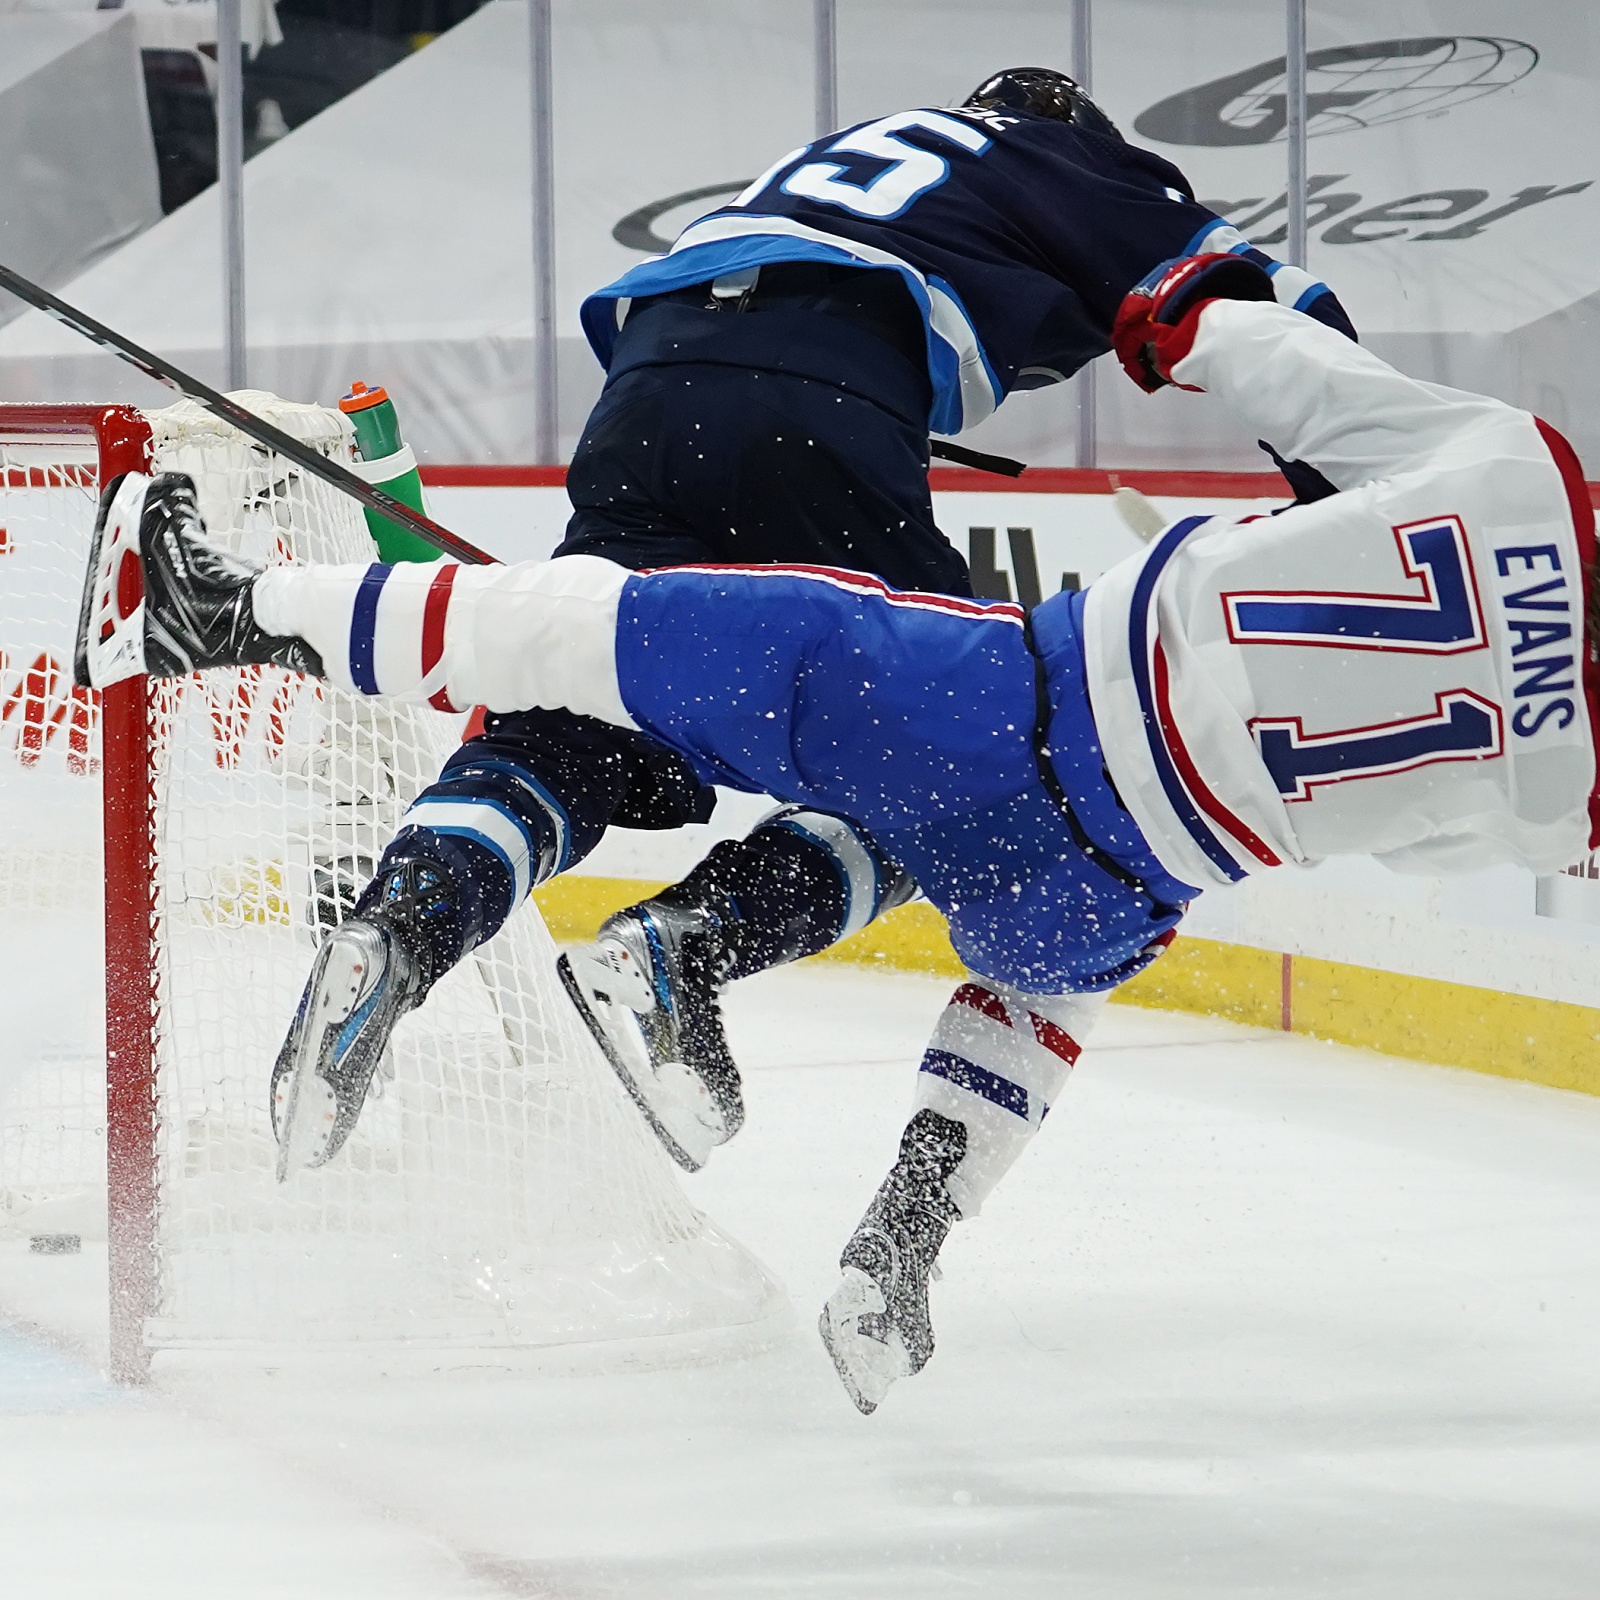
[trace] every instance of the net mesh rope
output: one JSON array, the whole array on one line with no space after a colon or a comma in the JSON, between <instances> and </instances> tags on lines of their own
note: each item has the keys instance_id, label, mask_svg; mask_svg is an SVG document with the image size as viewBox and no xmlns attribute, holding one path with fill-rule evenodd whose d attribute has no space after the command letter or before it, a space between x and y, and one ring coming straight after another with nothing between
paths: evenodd
<instances>
[{"instance_id":1,"label":"net mesh rope","mask_svg":"<svg viewBox=\"0 0 1600 1600\"><path fill-rule=\"evenodd\" d=\"M769 1310L773 1286L756 1263L698 1213L571 1010L553 972L554 946L532 903L435 987L426 1004L399 1024L381 1085L342 1154L326 1167L275 1182L266 1084L320 934L342 917L410 802L458 742L463 718L356 696L274 669L246 668L151 684L151 776L155 801L159 1291L151 1342L414 1339L498 1346L651 1335L749 1322ZM15 1235L94 1225L104 1203L104 1081L97 707L70 683L71 641L98 484L92 449L6 434L0 420L0 710L0 906L6 925L8 1039L0 1047L0 1225ZM150 414L156 469L189 472L211 534L233 551L264 561L370 561L376 554L357 505L185 402ZM338 460L351 459L350 427L340 414L252 393L237 397L284 430Z\"/></svg>"}]
</instances>

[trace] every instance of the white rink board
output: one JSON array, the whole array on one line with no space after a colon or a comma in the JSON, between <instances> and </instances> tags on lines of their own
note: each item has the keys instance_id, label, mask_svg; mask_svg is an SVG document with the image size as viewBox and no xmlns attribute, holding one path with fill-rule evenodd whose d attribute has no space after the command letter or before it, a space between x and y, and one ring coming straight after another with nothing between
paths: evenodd
<instances>
[{"instance_id":1,"label":"white rink board","mask_svg":"<svg viewBox=\"0 0 1600 1600\"><path fill-rule=\"evenodd\" d=\"M1030 530L1043 594L1057 592L1064 572L1076 573L1081 586L1141 547L1117 514L1109 496L1101 494L936 492L932 498L940 525L963 555L969 555L972 528L994 529L997 564L1015 584L1007 534L1011 528ZM454 531L504 560L538 559L548 555L560 540L570 509L564 489L527 487L429 487L426 494L432 514ZM1155 504L1173 519L1198 512L1236 511L1245 505L1264 510L1283 503L1282 498L1250 502L1237 499L1155 497Z\"/></svg>"},{"instance_id":2,"label":"white rink board","mask_svg":"<svg viewBox=\"0 0 1600 1600\"><path fill-rule=\"evenodd\" d=\"M1195 936L1600 1008L1600 881L1567 877L1543 880L1512 866L1454 879L1400 876L1365 858L1340 858L1306 871L1286 869L1255 876L1236 888L1208 890L1191 911L1184 928ZM1083 585L1141 546L1122 523L1109 496L1098 494L936 492L935 511L952 542L968 554L972 528L994 528L994 558L1016 592L1007 529L1029 528L1043 594L1054 593L1068 571ZM568 510L565 491L557 488L431 488L430 505L443 522L506 560L543 557L559 540ZM587 864L591 875L655 879L679 877L717 838L739 834L766 808L766 802L735 795L709 825L665 835L615 829ZM1168 517L1273 506L1281 501L1158 497L1155 502Z\"/></svg>"}]
</instances>

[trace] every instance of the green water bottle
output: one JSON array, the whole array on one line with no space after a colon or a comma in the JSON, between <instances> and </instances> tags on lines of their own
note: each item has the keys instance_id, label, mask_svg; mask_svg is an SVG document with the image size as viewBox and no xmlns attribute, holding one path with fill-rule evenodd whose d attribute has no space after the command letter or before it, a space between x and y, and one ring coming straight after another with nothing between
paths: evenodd
<instances>
[{"instance_id":1,"label":"green water bottle","mask_svg":"<svg viewBox=\"0 0 1600 1600\"><path fill-rule=\"evenodd\" d=\"M361 478L426 516L421 480L413 452L403 443L394 406L383 387L371 388L360 382L354 382L350 393L339 401L340 410L348 417L354 429L359 459L354 468ZM368 508L364 514L383 563L439 561L442 553L401 524Z\"/></svg>"}]
</instances>

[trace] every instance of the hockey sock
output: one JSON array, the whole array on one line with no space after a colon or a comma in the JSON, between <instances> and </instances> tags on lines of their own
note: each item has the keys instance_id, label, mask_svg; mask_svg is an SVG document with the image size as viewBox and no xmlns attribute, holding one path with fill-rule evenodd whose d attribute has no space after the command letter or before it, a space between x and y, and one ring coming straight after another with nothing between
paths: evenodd
<instances>
[{"instance_id":1,"label":"hockey sock","mask_svg":"<svg viewBox=\"0 0 1600 1600\"><path fill-rule=\"evenodd\" d=\"M457 887L458 915L448 926L441 922L436 929L440 971L492 936L534 887L565 865L570 830L565 809L530 770L510 762L481 754L472 740L453 756L440 776L409 808L379 867L378 880L403 861L419 857L440 862L449 869Z\"/></svg>"},{"instance_id":2,"label":"hockey sock","mask_svg":"<svg viewBox=\"0 0 1600 1600\"><path fill-rule=\"evenodd\" d=\"M918 1072L915 1105L963 1123L967 1136L959 1164L947 1175L949 1191L964 1218L971 1218L1031 1140L1057 1097L1106 998L1100 994L1033 996L990 980L974 980L959 986L940 1018Z\"/></svg>"},{"instance_id":3,"label":"hockey sock","mask_svg":"<svg viewBox=\"0 0 1600 1600\"><path fill-rule=\"evenodd\" d=\"M884 855L863 830L845 819L792 806L768 819L743 840L720 842L683 881L654 898L673 907L709 909L718 918L721 949L716 975L719 984L817 953L864 926L882 911L912 898L916 884Z\"/></svg>"},{"instance_id":4,"label":"hockey sock","mask_svg":"<svg viewBox=\"0 0 1600 1600\"><path fill-rule=\"evenodd\" d=\"M582 555L503 566L468 567L447 563L358 566L292 565L270 568L253 581L251 595L255 620L267 633L304 640L319 655L328 680L347 690L427 701L442 710L464 710L479 704L503 711L542 707L563 707L628 729L636 727L621 701L615 658L616 620L620 594L630 574L610 561Z\"/></svg>"}]
</instances>

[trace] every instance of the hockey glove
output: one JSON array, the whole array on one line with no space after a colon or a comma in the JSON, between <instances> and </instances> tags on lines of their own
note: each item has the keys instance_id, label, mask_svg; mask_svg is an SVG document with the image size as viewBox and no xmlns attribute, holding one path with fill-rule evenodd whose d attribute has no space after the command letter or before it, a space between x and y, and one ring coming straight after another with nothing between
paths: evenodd
<instances>
[{"instance_id":1,"label":"hockey glove","mask_svg":"<svg viewBox=\"0 0 1600 1600\"><path fill-rule=\"evenodd\" d=\"M1273 301L1275 297L1270 276L1263 268L1237 255L1214 253L1167 261L1158 266L1128 293L1118 311L1112 334L1113 348L1129 377L1148 393L1173 383L1171 369L1189 352L1197 332L1199 313L1215 299Z\"/></svg>"}]
</instances>

